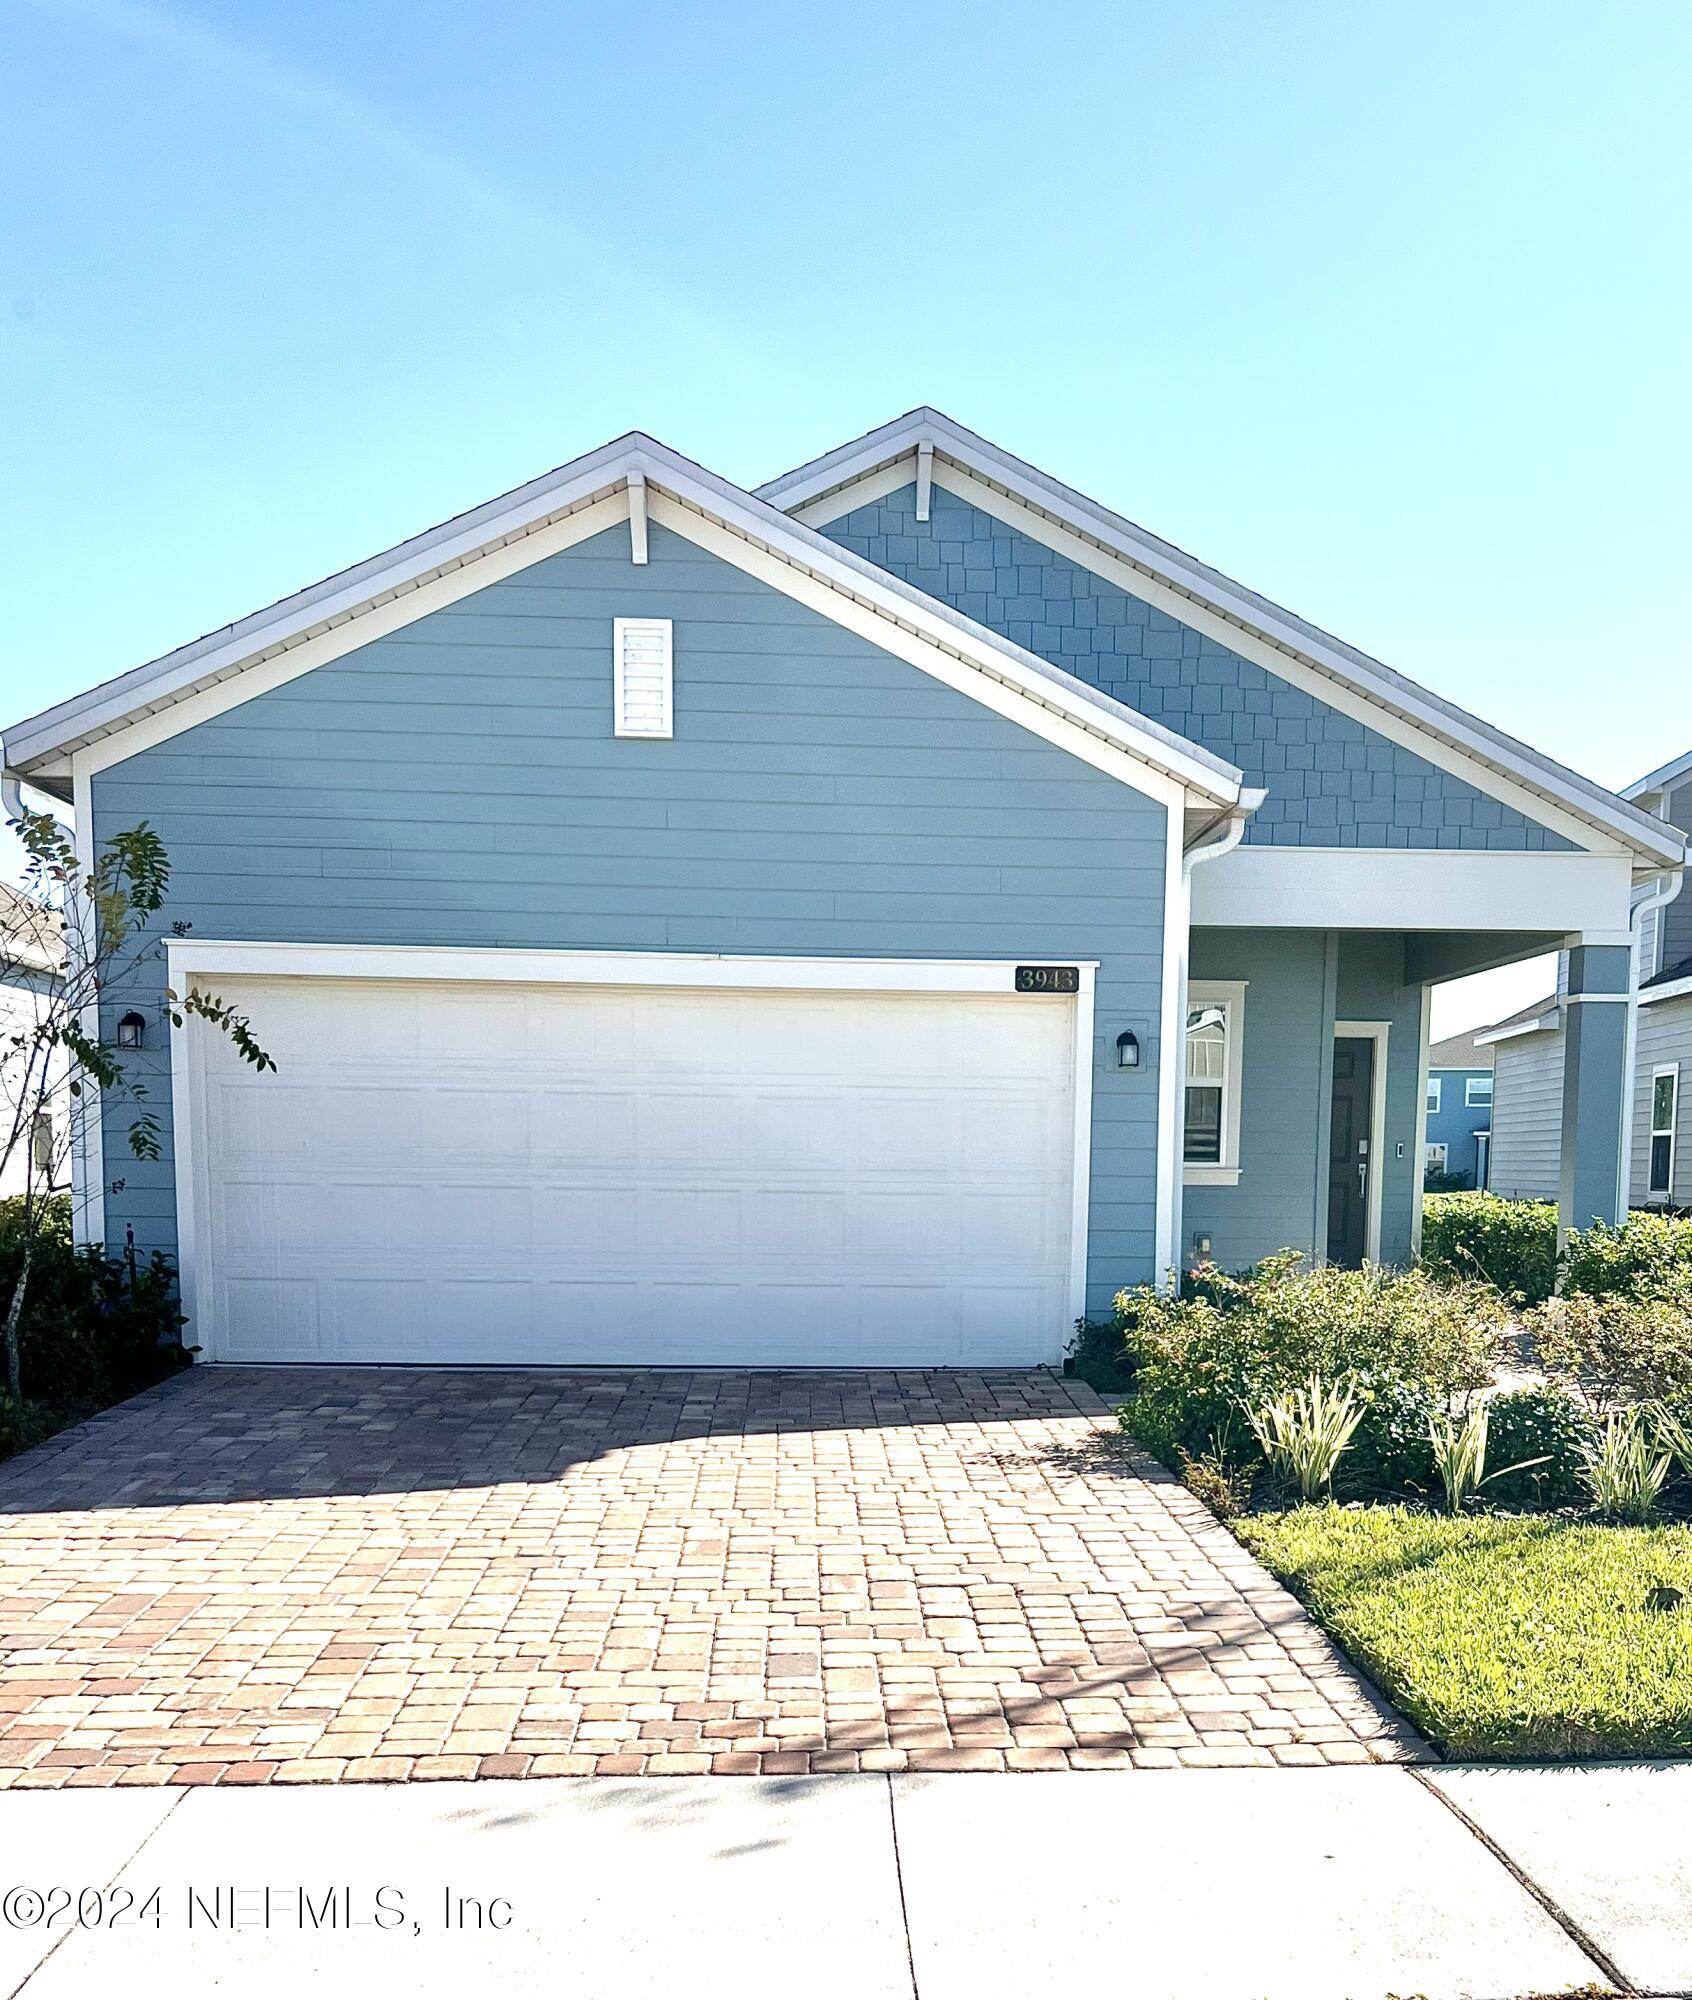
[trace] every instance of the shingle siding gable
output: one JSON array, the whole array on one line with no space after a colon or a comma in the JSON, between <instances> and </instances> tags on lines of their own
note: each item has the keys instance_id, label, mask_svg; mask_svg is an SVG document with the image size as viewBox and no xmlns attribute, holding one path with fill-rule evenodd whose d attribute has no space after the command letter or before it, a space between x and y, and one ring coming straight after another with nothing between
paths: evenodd
<instances>
[{"instance_id":1,"label":"shingle siding gable","mask_svg":"<svg viewBox=\"0 0 1692 2000\"><path fill-rule=\"evenodd\" d=\"M1516 850L1568 849L1572 843L1075 563L934 484L928 523L917 521L914 484L851 512L822 530L830 539L1239 766L1270 795L1247 827L1248 842L1290 845Z\"/></svg>"}]
</instances>

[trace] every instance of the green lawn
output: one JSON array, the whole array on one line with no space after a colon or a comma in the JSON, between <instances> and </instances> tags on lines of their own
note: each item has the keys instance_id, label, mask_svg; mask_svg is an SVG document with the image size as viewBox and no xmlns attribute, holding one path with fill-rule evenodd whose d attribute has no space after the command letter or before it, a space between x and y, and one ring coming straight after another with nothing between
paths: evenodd
<instances>
[{"instance_id":1,"label":"green lawn","mask_svg":"<svg viewBox=\"0 0 1692 2000\"><path fill-rule=\"evenodd\" d=\"M1692 1753L1692 1526L1625 1528L1530 1517L1442 1517L1387 1506L1352 1510L1318 1506L1245 1517L1231 1524L1250 1550L1304 1600L1318 1620L1429 1738L1451 1756L1506 1760ZM1686 1600L1667 1611L1648 1609L1647 1599L1658 1584L1679 1588Z\"/></svg>"}]
</instances>

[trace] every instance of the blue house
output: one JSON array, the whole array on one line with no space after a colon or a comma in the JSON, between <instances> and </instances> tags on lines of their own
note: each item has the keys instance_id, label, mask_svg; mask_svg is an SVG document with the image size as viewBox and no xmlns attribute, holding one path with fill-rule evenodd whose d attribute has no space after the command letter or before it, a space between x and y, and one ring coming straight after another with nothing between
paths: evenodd
<instances>
[{"instance_id":1,"label":"blue house","mask_svg":"<svg viewBox=\"0 0 1692 2000\"><path fill-rule=\"evenodd\" d=\"M1451 1037L1434 1044L1429 1056L1424 1143L1424 1165L1427 1178L1445 1177L1445 1183L1483 1190L1489 1183L1489 1159L1492 1134L1493 1070L1491 1047L1477 1043L1472 1033Z\"/></svg>"},{"instance_id":2,"label":"blue house","mask_svg":"<svg viewBox=\"0 0 1692 2000\"><path fill-rule=\"evenodd\" d=\"M58 803L86 852L143 818L166 840L174 870L157 952L112 1010L137 1016L161 1155L135 1162L96 1100L77 1128L79 1211L90 1233L178 1255L185 1310L207 1360L1022 1366L1056 1359L1078 1314L1203 1257L1238 1267L1286 1244L1342 1262L1406 1260L1418 1243L1433 984L1567 942L1571 1002L1623 996L1635 896L1684 864L1685 836L928 408L917 410L749 492L638 432L4 732L6 776ZM1573 1003L1561 1088L1567 1220L1616 1214L1625 1007ZM201 1024L170 1027L165 987L212 990L243 1011L280 1068L260 1076Z\"/></svg>"}]
</instances>

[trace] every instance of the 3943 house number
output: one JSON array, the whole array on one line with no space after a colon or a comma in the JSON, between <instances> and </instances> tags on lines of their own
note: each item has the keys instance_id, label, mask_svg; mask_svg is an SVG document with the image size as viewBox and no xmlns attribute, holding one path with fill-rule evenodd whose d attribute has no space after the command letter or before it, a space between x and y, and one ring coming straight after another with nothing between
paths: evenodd
<instances>
[{"instance_id":1,"label":"3943 house number","mask_svg":"<svg viewBox=\"0 0 1692 2000\"><path fill-rule=\"evenodd\" d=\"M1020 993L1040 993L1069 994L1078 993L1080 985L1079 967L1071 965L1019 965L1015 972L1015 990Z\"/></svg>"}]
</instances>

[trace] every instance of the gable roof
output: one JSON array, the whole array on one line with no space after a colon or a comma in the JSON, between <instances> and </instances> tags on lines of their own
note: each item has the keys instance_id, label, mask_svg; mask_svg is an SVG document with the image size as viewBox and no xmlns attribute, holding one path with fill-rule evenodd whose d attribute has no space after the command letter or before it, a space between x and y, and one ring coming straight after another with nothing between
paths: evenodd
<instances>
[{"instance_id":1,"label":"gable roof","mask_svg":"<svg viewBox=\"0 0 1692 2000\"><path fill-rule=\"evenodd\" d=\"M924 405L761 486L757 495L816 524L852 505L848 490L871 481L871 491L887 492L915 477L924 465L954 468L978 484L990 510L996 494L1067 531L1160 588L1218 617L1232 628L1228 642L1284 676L1293 662L1323 679L1333 692L1361 698L1380 718L1411 724L1429 760L1451 769L1456 758L1485 790L1487 774L1571 816L1581 826L1631 850L1641 865L1678 866L1685 860L1685 842L1673 828L1205 564Z\"/></svg>"},{"instance_id":2,"label":"gable roof","mask_svg":"<svg viewBox=\"0 0 1692 2000\"><path fill-rule=\"evenodd\" d=\"M736 562L790 591L1021 722L1134 783L1135 770L1193 793L1200 807L1249 811L1259 798L1235 766L902 582L645 434L633 432L356 565L5 730L5 770L38 781L65 778L70 757L147 722L154 741L200 720L215 689L222 707L248 698L240 678L265 665L274 684L366 641L358 621L385 611L384 630L426 614L440 597L478 589L478 565L505 574L550 552L528 538L572 527L589 534L656 503L664 522Z\"/></svg>"},{"instance_id":3,"label":"gable roof","mask_svg":"<svg viewBox=\"0 0 1692 2000\"><path fill-rule=\"evenodd\" d=\"M1692 750L1689 750L1623 788L1619 795L1624 799L1634 801L1671 790L1681 781L1692 776Z\"/></svg>"},{"instance_id":4,"label":"gable roof","mask_svg":"<svg viewBox=\"0 0 1692 2000\"><path fill-rule=\"evenodd\" d=\"M1443 1039L1430 1047L1428 1061L1430 1069L1485 1070L1493 1067L1492 1047L1479 1044L1476 1037L1481 1031L1477 1030Z\"/></svg>"}]
</instances>

